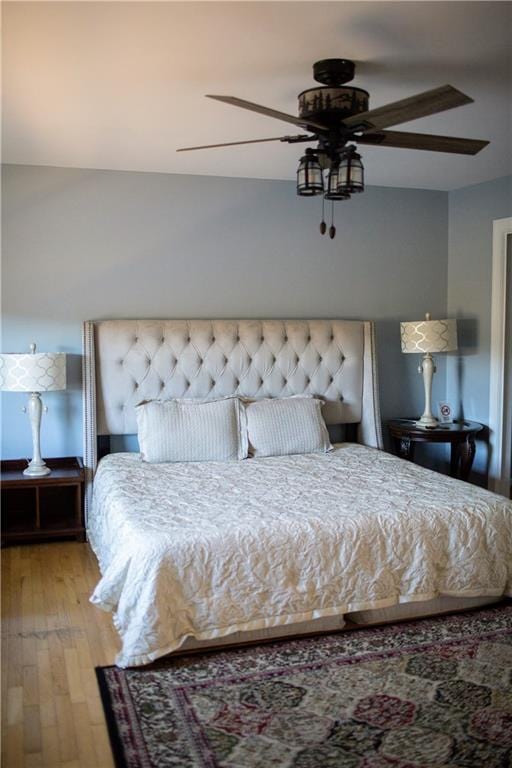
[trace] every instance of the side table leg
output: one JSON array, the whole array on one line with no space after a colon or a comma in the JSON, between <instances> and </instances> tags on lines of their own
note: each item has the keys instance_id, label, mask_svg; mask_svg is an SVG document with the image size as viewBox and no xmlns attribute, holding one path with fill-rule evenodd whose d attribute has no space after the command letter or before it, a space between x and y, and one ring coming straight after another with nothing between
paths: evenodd
<instances>
[{"instance_id":1,"label":"side table leg","mask_svg":"<svg viewBox=\"0 0 512 768\"><path fill-rule=\"evenodd\" d=\"M398 456L402 458L407 460L414 461L414 449L415 445L414 441L407 437L402 437L400 438L394 438L395 452Z\"/></svg>"},{"instance_id":2,"label":"side table leg","mask_svg":"<svg viewBox=\"0 0 512 768\"><path fill-rule=\"evenodd\" d=\"M459 462L461 457L459 449L459 444L453 441L451 444L450 469L450 473L451 477L457 478L459 473L458 474Z\"/></svg>"},{"instance_id":3,"label":"side table leg","mask_svg":"<svg viewBox=\"0 0 512 768\"><path fill-rule=\"evenodd\" d=\"M468 437L465 442L461 443L459 448L460 454L460 479L467 480L469 476L472 466L476 450L475 442L472 437Z\"/></svg>"}]
</instances>

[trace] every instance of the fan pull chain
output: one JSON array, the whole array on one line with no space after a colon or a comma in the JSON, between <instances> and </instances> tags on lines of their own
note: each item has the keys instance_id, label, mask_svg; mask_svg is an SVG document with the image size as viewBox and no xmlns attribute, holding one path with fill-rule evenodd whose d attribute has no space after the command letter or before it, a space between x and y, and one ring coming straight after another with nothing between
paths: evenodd
<instances>
[{"instance_id":1,"label":"fan pull chain","mask_svg":"<svg viewBox=\"0 0 512 768\"><path fill-rule=\"evenodd\" d=\"M320 232L322 236L326 233L327 227L325 220L324 211L324 198L322 195L322 220L320 224Z\"/></svg>"},{"instance_id":2,"label":"fan pull chain","mask_svg":"<svg viewBox=\"0 0 512 768\"><path fill-rule=\"evenodd\" d=\"M336 228L334 225L334 202L332 202L331 205L331 225L329 229L329 237L333 240L336 234Z\"/></svg>"}]
</instances>

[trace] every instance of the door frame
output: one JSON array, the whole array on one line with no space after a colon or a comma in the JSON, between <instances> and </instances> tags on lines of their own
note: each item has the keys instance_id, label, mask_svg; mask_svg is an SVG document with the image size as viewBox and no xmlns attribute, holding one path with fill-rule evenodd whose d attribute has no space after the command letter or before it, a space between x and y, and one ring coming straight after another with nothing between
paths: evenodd
<instances>
[{"instance_id":1,"label":"door frame","mask_svg":"<svg viewBox=\"0 0 512 768\"><path fill-rule=\"evenodd\" d=\"M508 238L512 236L512 217L493 220L492 271L490 367L489 431L490 455L488 488L493 491L510 497L510 489L512 437L510 433L512 428L507 412L507 397L505 377L506 369L506 334L507 302L511 301L512 297L507 295L507 278Z\"/></svg>"}]
</instances>

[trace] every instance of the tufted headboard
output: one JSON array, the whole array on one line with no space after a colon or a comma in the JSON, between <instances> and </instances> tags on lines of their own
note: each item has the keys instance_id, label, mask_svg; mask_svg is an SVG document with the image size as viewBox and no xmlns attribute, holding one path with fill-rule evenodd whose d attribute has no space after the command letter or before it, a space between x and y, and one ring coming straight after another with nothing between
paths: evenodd
<instances>
[{"instance_id":1,"label":"tufted headboard","mask_svg":"<svg viewBox=\"0 0 512 768\"><path fill-rule=\"evenodd\" d=\"M250 397L278 397L307 393L322 396L326 401L324 416L328 424L358 424L358 441L381 448L382 440L376 374L373 324L368 321L322 320L110 320L84 322L84 461L90 480L97 464L97 436L135 434L137 430L134 406L141 401L156 398L189 397L193 398L234 394Z\"/></svg>"}]
</instances>

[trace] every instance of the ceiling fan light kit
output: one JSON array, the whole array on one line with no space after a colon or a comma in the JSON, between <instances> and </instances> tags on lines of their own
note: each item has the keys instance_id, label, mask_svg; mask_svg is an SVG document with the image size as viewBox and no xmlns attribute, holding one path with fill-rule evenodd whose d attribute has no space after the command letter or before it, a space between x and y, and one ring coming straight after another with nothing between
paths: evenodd
<instances>
[{"instance_id":1,"label":"ceiling fan light kit","mask_svg":"<svg viewBox=\"0 0 512 768\"><path fill-rule=\"evenodd\" d=\"M287 143L318 142L315 149L308 148L300 161L297 173L297 195L304 197L322 196L331 201L348 200L352 194L364 192L364 167L355 147L357 143L369 145L475 155L490 142L481 140L384 130L389 126L407 122L466 104L472 103L472 99L449 84L370 110L368 92L360 88L344 85L354 78L355 63L347 59L324 59L313 64L313 78L323 85L300 92L298 99L298 117L232 96L208 95L212 99L236 106L296 125L310 133L184 148L177 151L185 151L272 141L279 141ZM333 222L328 232L332 239L336 234ZM319 230L323 235L327 229L323 220Z\"/></svg>"},{"instance_id":2,"label":"ceiling fan light kit","mask_svg":"<svg viewBox=\"0 0 512 768\"><path fill-rule=\"evenodd\" d=\"M333 163L328 173L326 191L324 196L326 200L330 200L334 201L347 199L351 196L346 192L340 189L339 184L339 177L340 167L338 163Z\"/></svg>"},{"instance_id":3,"label":"ceiling fan light kit","mask_svg":"<svg viewBox=\"0 0 512 768\"><path fill-rule=\"evenodd\" d=\"M339 169L338 190L349 195L356 193L360 193L364 191L364 168L359 154L352 147L352 151L345 153L342 158Z\"/></svg>"},{"instance_id":4,"label":"ceiling fan light kit","mask_svg":"<svg viewBox=\"0 0 512 768\"><path fill-rule=\"evenodd\" d=\"M300 161L297 171L297 195L308 197L323 193L324 189L323 173L317 156L311 148L308 148Z\"/></svg>"}]
</instances>

